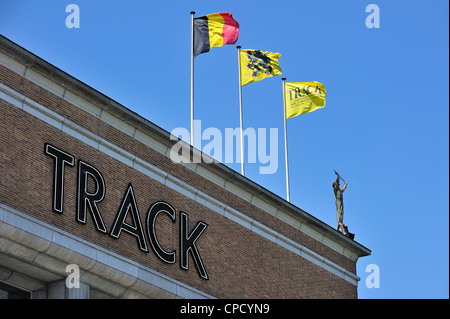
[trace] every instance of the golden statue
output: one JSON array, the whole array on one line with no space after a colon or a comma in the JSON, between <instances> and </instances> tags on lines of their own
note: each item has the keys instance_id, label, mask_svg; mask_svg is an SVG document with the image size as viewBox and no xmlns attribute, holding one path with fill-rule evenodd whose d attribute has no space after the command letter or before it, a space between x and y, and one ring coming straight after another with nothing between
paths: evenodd
<instances>
[{"instance_id":1,"label":"golden statue","mask_svg":"<svg viewBox=\"0 0 450 319\"><path fill-rule=\"evenodd\" d=\"M345 236L349 237L352 239L354 238L354 234L353 234L348 231L348 227L343 222L344 213L343 196L343 192L346 190L347 186L347 182L339 176L339 175L335 170L335 173L337 176L336 180L332 185L336 199L336 203L337 225L337 230L342 232ZM344 182L344 186L340 189L340 180L341 178Z\"/></svg>"}]
</instances>

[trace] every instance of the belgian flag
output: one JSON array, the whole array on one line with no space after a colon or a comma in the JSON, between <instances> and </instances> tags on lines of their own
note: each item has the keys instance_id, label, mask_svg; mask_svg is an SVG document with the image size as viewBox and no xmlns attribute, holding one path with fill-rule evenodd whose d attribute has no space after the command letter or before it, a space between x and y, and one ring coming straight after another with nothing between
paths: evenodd
<instances>
[{"instance_id":1,"label":"belgian flag","mask_svg":"<svg viewBox=\"0 0 450 319\"><path fill-rule=\"evenodd\" d=\"M225 44L235 44L238 38L239 32L239 23L233 19L232 14L228 13L214 13L202 17L194 18L194 22L193 57L203 53L209 52L212 47L218 46L222 46Z\"/></svg>"}]
</instances>

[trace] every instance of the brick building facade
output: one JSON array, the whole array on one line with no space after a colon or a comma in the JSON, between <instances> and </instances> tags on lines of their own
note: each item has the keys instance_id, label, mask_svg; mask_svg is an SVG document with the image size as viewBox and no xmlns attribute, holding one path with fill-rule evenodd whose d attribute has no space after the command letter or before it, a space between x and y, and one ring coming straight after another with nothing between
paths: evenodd
<instances>
[{"instance_id":1,"label":"brick building facade","mask_svg":"<svg viewBox=\"0 0 450 319\"><path fill-rule=\"evenodd\" d=\"M12 287L27 292L34 298L356 298L359 278L356 274L357 258L371 254L370 250L341 234L326 224L220 163L173 163L168 155L173 144L169 133L5 38L0 38L0 291ZM68 265L79 266L80 288L67 288Z\"/></svg>"}]
</instances>

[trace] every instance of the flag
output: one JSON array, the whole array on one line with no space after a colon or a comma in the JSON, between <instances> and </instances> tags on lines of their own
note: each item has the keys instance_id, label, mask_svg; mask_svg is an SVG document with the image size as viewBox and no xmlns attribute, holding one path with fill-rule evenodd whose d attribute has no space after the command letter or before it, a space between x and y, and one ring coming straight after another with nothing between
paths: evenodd
<instances>
[{"instance_id":1,"label":"flag","mask_svg":"<svg viewBox=\"0 0 450 319\"><path fill-rule=\"evenodd\" d=\"M235 44L238 38L239 32L239 23L232 18L232 14L228 13L216 13L208 15L202 17L194 18L194 40L193 56L195 57L200 54L209 52L212 47L218 46L222 46L225 44Z\"/></svg>"},{"instance_id":2,"label":"flag","mask_svg":"<svg viewBox=\"0 0 450 319\"><path fill-rule=\"evenodd\" d=\"M323 84L315 81L310 82L286 82L284 87L285 93L285 109L286 119L287 119L316 110L325 106L325 99L326 91Z\"/></svg>"},{"instance_id":3,"label":"flag","mask_svg":"<svg viewBox=\"0 0 450 319\"><path fill-rule=\"evenodd\" d=\"M241 86L255 82L259 81L267 77L270 77L282 74L282 72L278 62L278 58L282 55L278 53L274 53L267 51L245 49L247 50L240 50L240 62L241 82Z\"/></svg>"}]
</instances>

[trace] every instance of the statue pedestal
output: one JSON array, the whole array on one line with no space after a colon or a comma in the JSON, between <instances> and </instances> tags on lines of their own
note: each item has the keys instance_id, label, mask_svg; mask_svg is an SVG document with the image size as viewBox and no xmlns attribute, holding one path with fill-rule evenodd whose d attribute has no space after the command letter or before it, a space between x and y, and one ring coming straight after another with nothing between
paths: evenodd
<instances>
[{"instance_id":1,"label":"statue pedestal","mask_svg":"<svg viewBox=\"0 0 450 319\"><path fill-rule=\"evenodd\" d=\"M345 236L353 240L354 240L355 234L349 232L348 231L346 235L345 233Z\"/></svg>"}]
</instances>

